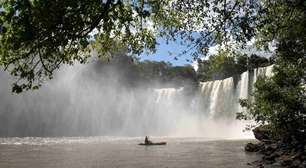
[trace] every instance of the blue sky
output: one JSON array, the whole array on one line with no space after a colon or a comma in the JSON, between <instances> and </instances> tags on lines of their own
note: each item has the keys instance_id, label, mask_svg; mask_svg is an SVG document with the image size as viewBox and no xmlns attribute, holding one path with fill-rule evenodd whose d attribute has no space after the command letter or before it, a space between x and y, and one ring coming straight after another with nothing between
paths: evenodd
<instances>
[{"instance_id":1,"label":"blue sky","mask_svg":"<svg viewBox=\"0 0 306 168\"><path fill-rule=\"evenodd\" d=\"M156 41L160 44L156 47L157 51L156 52L152 54L147 55L149 54L144 53L140 55L140 60L144 60L161 61L169 62L173 65L176 66L180 66L188 64L192 64L193 60L192 59L191 54L196 50L194 49L192 50L186 54L181 56L182 57L176 57L179 59L174 59L174 58L185 50L187 49L187 48L186 44L179 44L183 41L181 39L177 37L175 41L171 41L167 44L165 39L160 37ZM267 58L271 56L275 49L275 44L273 43L269 44L269 48L270 52L268 51L261 51L257 49L253 46L255 42L255 39L254 39L247 43L247 45L245 49L239 49L240 52L245 53L249 55L252 54L256 54L260 56L267 57ZM211 47L210 46L208 55L216 54L218 46L216 45ZM185 59L188 59L192 61L192 62L189 62ZM169 54L170 51L173 54ZM196 38L196 33L195 36Z\"/></svg>"},{"instance_id":2,"label":"blue sky","mask_svg":"<svg viewBox=\"0 0 306 168\"><path fill-rule=\"evenodd\" d=\"M192 61L191 55L192 51L186 54L176 58L178 58L177 60L174 58L188 48L186 46L179 43L183 40L180 40L178 37L176 41L171 41L167 44L166 40L163 38L158 38L157 41L160 44L156 47L157 51L153 54L149 54L144 53L140 55L140 60L144 60L161 61L170 62L171 64L176 66L179 65L191 64L191 62L189 62L185 59L188 59ZM173 54L169 54L170 51Z\"/></svg>"}]
</instances>

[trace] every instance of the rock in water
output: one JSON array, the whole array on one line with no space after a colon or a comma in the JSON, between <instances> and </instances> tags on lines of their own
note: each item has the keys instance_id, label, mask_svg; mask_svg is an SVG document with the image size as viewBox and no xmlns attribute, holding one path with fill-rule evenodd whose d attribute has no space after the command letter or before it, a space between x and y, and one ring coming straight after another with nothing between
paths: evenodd
<instances>
[{"instance_id":1,"label":"rock in water","mask_svg":"<svg viewBox=\"0 0 306 168\"><path fill-rule=\"evenodd\" d=\"M294 160L290 157L292 156L286 155L284 155L280 157L280 162L282 166L288 166L292 165L293 161Z\"/></svg>"},{"instance_id":2,"label":"rock in water","mask_svg":"<svg viewBox=\"0 0 306 168\"><path fill-rule=\"evenodd\" d=\"M270 141L271 137L270 139L269 133L270 131L267 125L262 125L264 126L255 127L257 128L253 129L253 132L256 139L260 141Z\"/></svg>"},{"instance_id":3,"label":"rock in water","mask_svg":"<svg viewBox=\"0 0 306 168\"><path fill-rule=\"evenodd\" d=\"M248 143L247 145L246 143L245 150L245 151L250 152L258 152L260 149L261 145L259 144Z\"/></svg>"}]
</instances>

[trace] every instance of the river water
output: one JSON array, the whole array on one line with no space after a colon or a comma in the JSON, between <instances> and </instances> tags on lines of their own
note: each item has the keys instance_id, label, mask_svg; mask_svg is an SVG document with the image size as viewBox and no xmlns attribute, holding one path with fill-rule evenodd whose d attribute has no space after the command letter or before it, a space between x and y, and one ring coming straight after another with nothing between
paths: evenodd
<instances>
[{"instance_id":1,"label":"river water","mask_svg":"<svg viewBox=\"0 0 306 168\"><path fill-rule=\"evenodd\" d=\"M151 146L149 147L136 145L144 138L84 137L74 138L0 138L0 168L124 168L194 168L198 168L202 167L209 168L248 168L247 163L257 160L260 156L250 153L246 153L243 148L246 143L254 140L219 140L200 138L150 137L154 141L167 141L168 144L164 146Z\"/></svg>"}]
</instances>

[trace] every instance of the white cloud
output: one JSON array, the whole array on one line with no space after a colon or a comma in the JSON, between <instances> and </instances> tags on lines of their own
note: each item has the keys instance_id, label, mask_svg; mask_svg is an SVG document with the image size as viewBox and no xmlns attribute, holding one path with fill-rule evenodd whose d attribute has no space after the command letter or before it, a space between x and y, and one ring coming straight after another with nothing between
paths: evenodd
<instances>
[{"instance_id":1,"label":"white cloud","mask_svg":"<svg viewBox=\"0 0 306 168\"><path fill-rule=\"evenodd\" d=\"M268 44L269 51L265 51L257 49L255 45L255 41L256 41L254 38L252 39L246 43L246 45L245 49L242 49L237 46L233 40L227 43L232 46L233 46L236 51L246 54L249 56L252 54L255 54L259 56L268 58L275 52L276 46L276 42L274 41ZM204 60L208 60L210 56L215 55L217 54L219 49L225 49L225 46L223 45L217 45L209 47L209 51L206 57L202 57L199 59ZM198 64L197 60L196 60L191 63L196 72L198 69Z\"/></svg>"},{"instance_id":2,"label":"white cloud","mask_svg":"<svg viewBox=\"0 0 306 168\"><path fill-rule=\"evenodd\" d=\"M268 51L260 50L256 48L255 43L256 41L254 37L253 39L252 39L248 42L247 43L245 48L243 49L238 49L238 51L239 51L246 54L250 56L251 54L255 54L259 56L269 58L275 51L276 47L276 43L277 42L273 41L272 42L268 44Z\"/></svg>"},{"instance_id":3,"label":"white cloud","mask_svg":"<svg viewBox=\"0 0 306 168\"><path fill-rule=\"evenodd\" d=\"M211 55L214 55L218 53L218 50L220 46L218 45L213 46L209 47L208 53L206 57L202 57L199 59L204 60L208 60ZM193 67L196 72L198 69L198 64L197 60L194 60L191 64Z\"/></svg>"}]
</instances>

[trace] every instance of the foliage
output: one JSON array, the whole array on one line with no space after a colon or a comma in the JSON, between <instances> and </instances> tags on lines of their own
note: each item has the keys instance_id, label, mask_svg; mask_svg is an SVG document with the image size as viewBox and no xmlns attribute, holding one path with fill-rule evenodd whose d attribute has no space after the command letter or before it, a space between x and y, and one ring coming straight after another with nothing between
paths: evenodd
<instances>
[{"instance_id":1,"label":"foliage","mask_svg":"<svg viewBox=\"0 0 306 168\"><path fill-rule=\"evenodd\" d=\"M218 54L210 56L208 60L198 60L198 65L199 67L197 72L199 80L201 81L216 80L223 79L237 75L238 75L248 70L249 70L260 67L267 66L271 64L269 60L267 58L254 55L248 56L245 54L240 53L227 50L223 50L218 53Z\"/></svg>"},{"instance_id":2,"label":"foliage","mask_svg":"<svg viewBox=\"0 0 306 168\"><path fill-rule=\"evenodd\" d=\"M306 45L305 33L306 17L305 12L306 6L305 2L299 1L279 1L281 2L271 4L274 11L270 10L267 12L266 19L270 21L270 24L266 24L262 30L262 40L274 39L278 41L276 52L275 64L272 77L262 77L256 82L254 95L255 101L252 102L245 100L240 101L242 106L247 107L248 111L239 114L239 117L244 119L249 118L253 119L260 124L269 124L274 138L289 141L294 140L305 141L306 137L306 92L305 88L306 84L306 55L305 51Z\"/></svg>"},{"instance_id":3,"label":"foliage","mask_svg":"<svg viewBox=\"0 0 306 168\"><path fill-rule=\"evenodd\" d=\"M169 0L161 1L153 0L145 1L99 0L65 0L61 1L55 0L2 0L0 3L0 65L6 70L16 77L16 81L13 86L13 91L18 93L26 89L33 89L38 87L45 78L52 78L54 69L58 69L61 64L72 64L75 60L84 63L90 55L89 49L93 47L99 52L101 56L108 55L113 48L113 43L120 41L121 45L126 46L133 53L139 53L145 49L154 52L156 43L155 36L158 25L163 26L164 32L171 28L174 24L179 27L176 17L173 13L172 8L168 8Z\"/></svg>"},{"instance_id":4,"label":"foliage","mask_svg":"<svg viewBox=\"0 0 306 168\"><path fill-rule=\"evenodd\" d=\"M152 61L143 61L145 62L140 62L136 65L141 69L140 75L145 79L152 82L155 80L156 81L169 83L173 83L173 84L177 83L179 85L184 85L185 82L195 82L196 80L196 73L192 66L188 65L182 66L173 66L169 63Z\"/></svg>"},{"instance_id":5,"label":"foliage","mask_svg":"<svg viewBox=\"0 0 306 168\"><path fill-rule=\"evenodd\" d=\"M192 66L188 65L182 66L174 66L169 63L164 62L150 61L146 60L144 61L140 61L134 56L128 55L126 52L122 51L117 53L113 53L112 58L107 60L101 59L95 62L95 66L94 71L95 71L102 76L107 76L112 75L119 80L118 82L123 84L123 86L132 88L135 87L160 87L161 85L165 87L184 87L182 86L191 87L197 82L196 73Z\"/></svg>"},{"instance_id":6,"label":"foliage","mask_svg":"<svg viewBox=\"0 0 306 168\"><path fill-rule=\"evenodd\" d=\"M183 54L196 50L192 55L195 60L203 56L207 56L208 50L210 46L217 44L224 46L226 48L231 46L233 41L237 44L245 45L247 41L251 40L256 35L256 21L260 18L259 13L262 9L261 0L230 0L232 1L224 0L176 0L173 6L175 10L184 15L180 21L184 23L182 29L186 31L178 31L178 32L184 40L189 42L190 49L186 50ZM194 31L198 33L198 36L193 36Z\"/></svg>"},{"instance_id":7,"label":"foliage","mask_svg":"<svg viewBox=\"0 0 306 168\"><path fill-rule=\"evenodd\" d=\"M181 54L186 54L194 48L198 50L191 55L195 60L208 52L208 47L216 43L228 46L232 40L243 44L255 36L261 16L270 10L261 5L263 0L248 0L244 1L238 0L231 1L223 0L200 1L196 0L179 0L175 1L169 0L104 0L65 0L61 1L47 0L2 0L0 4L0 65L17 78L12 91L20 92L26 89L38 88L44 79L52 78L53 71L63 64L71 64L75 61L85 62L90 55L93 48L99 52L98 56L111 56L110 52L115 49L114 44L120 42L120 46L125 46L130 52L138 54L144 51L155 52L156 36L165 36L169 41L178 36L185 40L190 48ZM196 31L200 37L191 35Z\"/></svg>"}]
</instances>

